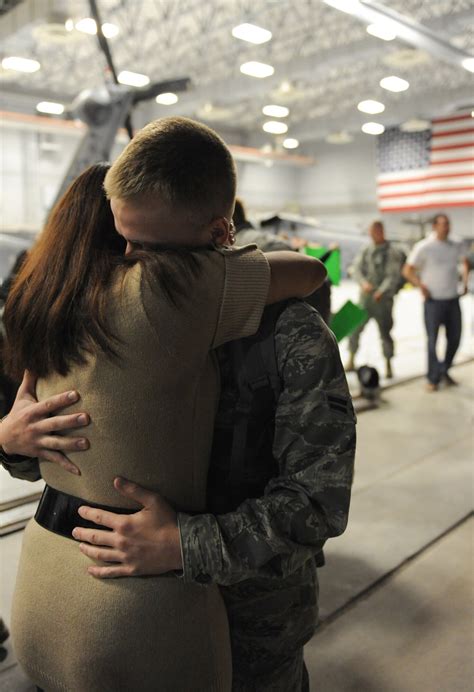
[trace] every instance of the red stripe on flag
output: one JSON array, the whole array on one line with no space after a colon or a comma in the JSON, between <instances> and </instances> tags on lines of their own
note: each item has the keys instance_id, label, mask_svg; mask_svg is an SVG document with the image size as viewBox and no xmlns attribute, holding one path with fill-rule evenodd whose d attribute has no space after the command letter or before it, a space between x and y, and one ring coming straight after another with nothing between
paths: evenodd
<instances>
[{"instance_id":1,"label":"red stripe on flag","mask_svg":"<svg viewBox=\"0 0 474 692\"><path fill-rule=\"evenodd\" d=\"M453 207L468 207L474 206L474 202L443 202L439 203L418 204L409 206L401 207L386 207L380 206L379 210L383 212L404 212L409 211L415 209L421 209Z\"/></svg>"},{"instance_id":2,"label":"red stripe on flag","mask_svg":"<svg viewBox=\"0 0 474 692\"><path fill-rule=\"evenodd\" d=\"M449 164L454 163L473 162L474 164L474 157L465 157L467 158L462 158L452 159L446 160L434 161L430 163L430 166L435 166Z\"/></svg>"},{"instance_id":3,"label":"red stripe on flag","mask_svg":"<svg viewBox=\"0 0 474 692\"><path fill-rule=\"evenodd\" d=\"M448 130L444 130L440 132L434 133L432 133L432 138L442 137L455 135L466 134L474 133L474 127L470 127L472 128L454 130L450 131Z\"/></svg>"},{"instance_id":4,"label":"red stripe on flag","mask_svg":"<svg viewBox=\"0 0 474 692\"><path fill-rule=\"evenodd\" d=\"M436 147L432 147L431 151L433 152L440 151L460 149L473 146L473 142L467 142L469 143L455 144L448 145Z\"/></svg>"},{"instance_id":5,"label":"red stripe on flag","mask_svg":"<svg viewBox=\"0 0 474 692\"><path fill-rule=\"evenodd\" d=\"M428 175L423 177L411 178L396 179L385 181L379 182L376 184L380 187L390 185L409 183L418 182L423 182L427 180L442 179L448 178L463 177L473 174L469 171L462 173L451 173L432 175Z\"/></svg>"},{"instance_id":6,"label":"red stripe on flag","mask_svg":"<svg viewBox=\"0 0 474 692\"><path fill-rule=\"evenodd\" d=\"M444 118L437 118L432 120L433 124L453 122L466 119L472 119L472 115L466 113L462 115L448 117Z\"/></svg>"},{"instance_id":7,"label":"red stripe on flag","mask_svg":"<svg viewBox=\"0 0 474 692\"><path fill-rule=\"evenodd\" d=\"M470 191L474 191L474 186L470 185L472 186L453 188L440 188L410 192L394 193L390 194L380 195L381 199L385 199L405 197L421 196L427 194L436 194L448 192Z\"/></svg>"}]
</instances>

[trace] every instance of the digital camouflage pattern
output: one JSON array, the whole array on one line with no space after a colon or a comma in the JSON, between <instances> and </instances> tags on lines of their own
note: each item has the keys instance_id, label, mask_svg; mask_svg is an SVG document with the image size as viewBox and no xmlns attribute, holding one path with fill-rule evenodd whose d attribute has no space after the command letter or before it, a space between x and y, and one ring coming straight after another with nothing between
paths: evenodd
<instances>
[{"instance_id":1,"label":"digital camouflage pattern","mask_svg":"<svg viewBox=\"0 0 474 692\"><path fill-rule=\"evenodd\" d=\"M260 497L249 499L244 495L236 509L229 502L229 511L216 516L211 514L193 516L179 514L185 580L219 584L228 610L231 633L234 671L234 689L244 692L272 690L286 692L302 689L298 682L302 675L302 646L311 638L317 623L317 578L314 557L328 538L342 534L347 524L355 448L355 417L336 341L316 311L302 301L293 301L280 313L275 330L276 356L283 387L276 408L273 452L275 467L262 486ZM223 385L218 418L232 416L236 401L236 392L229 387L231 364L225 361L226 350L219 350ZM222 487L217 498L209 497L209 504L222 503Z\"/></svg>"}]
</instances>

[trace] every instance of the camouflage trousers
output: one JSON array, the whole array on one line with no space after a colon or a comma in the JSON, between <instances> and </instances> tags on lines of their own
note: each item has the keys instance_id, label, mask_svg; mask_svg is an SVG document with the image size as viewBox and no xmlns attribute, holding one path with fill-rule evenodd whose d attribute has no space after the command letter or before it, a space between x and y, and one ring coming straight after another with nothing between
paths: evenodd
<instances>
[{"instance_id":1,"label":"camouflage trousers","mask_svg":"<svg viewBox=\"0 0 474 692\"><path fill-rule=\"evenodd\" d=\"M382 343L383 354L385 358L391 359L394 354L394 343L391 335L391 331L393 327L393 319L392 315L393 309L393 298L382 298L381 302L376 302L371 295L361 294L359 305L368 311L368 319L357 327L350 336L349 341L349 347L352 354L356 353L358 349L360 336L368 321L373 318L376 321L379 331Z\"/></svg>"},{"instance_id":2,"label":"camouflage trousers","mask_svg":"<svg viewBox=\"0 0 474 692\"><path fill-rule=\"evenodd\" d=\"M232 692L309 692L309 676L303 658L303 648L287 658L278 657L273 659L269 658L261 666L253 667L249 661L233 658L233 675Z\"/></svg>"}]
</instances>

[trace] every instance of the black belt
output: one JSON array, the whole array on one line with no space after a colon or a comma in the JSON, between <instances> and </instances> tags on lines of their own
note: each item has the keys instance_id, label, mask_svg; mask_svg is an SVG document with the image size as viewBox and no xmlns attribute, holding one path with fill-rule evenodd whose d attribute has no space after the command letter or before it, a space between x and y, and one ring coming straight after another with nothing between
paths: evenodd
<instances>
[{"instance_id":1,"label":"black belt","mask_svg":"<svg viewBox=\"0 0 474 692\"><path fill-rule=\"evenodd\" d=\"M96 528L100 525L82 518L78 513L79 507L84 505L99 509L108 511L119 514L132 514L140 510L113 507L94 503L60 491L46 485L41 498L34 518L42 527L67 538L72 538L72 531L75 527L90 528ZM102 527L102 529L111 530L106 527Z\"/></svg>"}]
</instances>

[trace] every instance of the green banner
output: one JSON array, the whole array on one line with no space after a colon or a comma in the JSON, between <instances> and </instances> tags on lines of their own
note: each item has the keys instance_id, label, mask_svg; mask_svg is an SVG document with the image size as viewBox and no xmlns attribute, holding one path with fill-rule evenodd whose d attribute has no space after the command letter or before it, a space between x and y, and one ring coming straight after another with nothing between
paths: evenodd
<instances>
[{"instance_id":1,"label":"green banner","mask_svg":"<svg viewBox=\"0 0 474 692\"><path fill-rule=\"evenodd\" d=\"M340 250L338 249L329 250L329 248L323 247L304 246L303 251L308 255L320 259L325 254L330 251L331 253L327 260L324 263L328 272L328 277L333 285L339 285L341 276L341 271Z\"/></svg>"},{"instance_id":2,"label":"green banner","mask_svg":"<svg viewBox=\"0 0 474 692\"><path fill-rule=\"evenodd\" d=\"M348 300L337 313L332 316L330 327L338 342L353 332L355 328L364 322L368 318L368 314L366 310Z\"/></svg>"}]
</instances>

